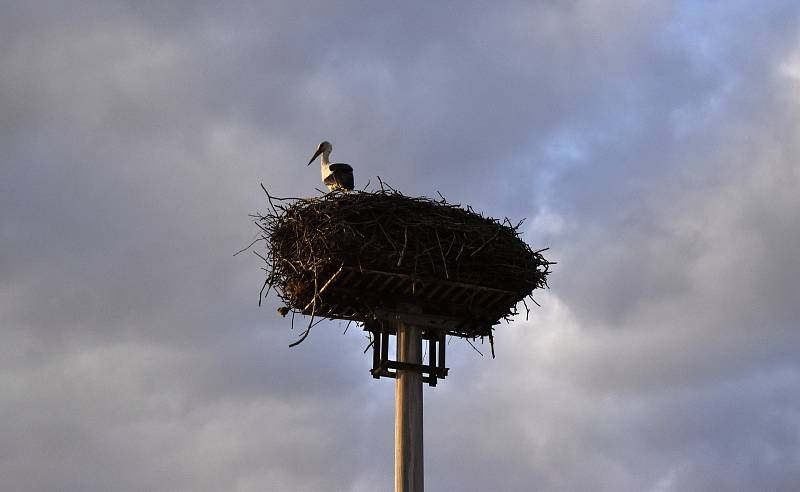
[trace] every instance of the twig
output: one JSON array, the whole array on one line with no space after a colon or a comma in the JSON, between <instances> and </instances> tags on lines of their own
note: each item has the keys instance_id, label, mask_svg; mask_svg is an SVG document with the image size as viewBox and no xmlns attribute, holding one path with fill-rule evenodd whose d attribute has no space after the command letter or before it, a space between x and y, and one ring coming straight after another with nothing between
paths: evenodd
<instances>
[{"instance_id":1,"label":"twig","mask_svg":"<svg viewBox=\"0 0 800 492\"><path fill-rule=\"evenodd\" d=\"M484 356L484 354L474 346L474 345L468 338L464 338L465 341L478 353L482 356Z\"/></svg>"},{"instance_id":2,"label":"twig","mask_svg":"<svg viewBox=\"0 0 800 492\"><path fill-rule=\"evenodd\" d=\"M372 345L373 347L374 345L374 339L371 339L369 343L365 349L364 349L363 353L366 353ZM370 336L371 338L371 335Z\"/></svg>"},{"instance_id":3,"label":"twig","mask_svg":"<svg viewBox=\"0 0 800 492\"><path fill-rule=\"evenodd\" d=\"M324 292L329 285L336 279L343 269L344 265L342 264L336 272L330 277L319 291L315 292L315 296L313 300L315 303L318 296L323 292ZM308 304L304 307L304 311L308 309L309 305ZM317 280L315 274L315 287Z\"/></svg>"},{"instance_id":4,"label":"twig","mask_svg":"<svg viewBox=\"0 0 800 492\"><path fill-rule=\"evenodd\" d=\"M234 257L243 252L247 250L251 247L256 243L265 239L266 238L260 237L251 242L249 245L233 254Z\"/></svg>"},{"instance_id":5,"label":"twig","mask_svg":"<svg viewBox=\"0 0 800 492\"><path fill-rule=\"evenodd\" d=\"M406 252L407 242L407 232L408 228L407 224L404 228L404 243L396 266L400 268L405 252Z\"/></svg>"},{"instance_id":6,"label":"twig","mask_svg":"<svg viewBox=\"0 0 800 492\"><path fill-rule=\"evenodd\" d=\"M396 245L394 242L386 232L382 225L378 222L377 224L380 229L383 233L387 240L392 246L396 253L397 249Z\"/></svg>"},{"instance_id":7,"label":"twig","mask_svg":"<svg viewBox=\"0 0 800 492\"><path fill-rule=\"evenodd\" d=\"M271 196L263 184L264 183L260 183L260 185L262 189L265 193L267 195L268 201L274 213L277 215L277 212L274 205L272 201L272 197Z\"/></svg>"},{"instance_id":8,"label":"twig","mask_svg":"<svg viewBox=\"0 0 800 492\"><path fill-rule=\"evenodd\" d=\"M450 278L447 267L447 261L446 261L439 237L438 232L435 228L434 230L435 234L439 248L447 280L448 279Z\"/></svg>"},{"instance_id":9,"label":"twig","mask_svg":"<svg viewBox=\"0 0 800 492\"><path fill-rule=\"evenodd\" d=\"M264 297L264 290L267 286L269 282L269 277L267 277L264 282L260 291L259 296L258 306L260 307L262 302L262 300ZM270 290L272 286L270 283ZM269 290L267 290L267 295L269 292Z\"/></svg>"},{"instance_id":10,"label":"twig","mask_svg":"<svg viewBox=\"0 0 800 492\"><path fill-rule=\"evenodd\" d=\"M500 231L500 229L498 229L492 237L481 245L479 248L472 252L470 256L473 256L479 252L488 244L494 240L498 235Z\"/></svg>"},{"instance_id":11,"label":"twig","mask_svg":"<svg viewBox=\"0 0 800 492\"><path fill-rule=\"evenodd\" d=\"M314 319L316 311L316 300L318 295L316 271L314 273L314 296L313 301L311 318L309 324L307 328L301 336L301 338L288 346L291 348L298 345L306 339L309 334L311 329L314 325Z\"/></svg>"}]
</instances>

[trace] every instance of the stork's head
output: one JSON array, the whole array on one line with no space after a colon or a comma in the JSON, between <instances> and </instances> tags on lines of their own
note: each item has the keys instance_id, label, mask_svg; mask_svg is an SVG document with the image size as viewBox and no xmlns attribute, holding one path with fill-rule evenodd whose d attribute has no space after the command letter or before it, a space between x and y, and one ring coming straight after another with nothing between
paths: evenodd
<instances>
[{"instance_id":1,"label":"stork's head","mask_svg":"<svg viewBox=\"0 0 800 492\"><path fill-rule=\"evenodd\" d=\"M330 142L326 141L322 141L318 146L313 156L310 160L308 164L309 165L321 154L325 153L329 154L332 150L332 146Z\"/></svg>"}]
</instances>

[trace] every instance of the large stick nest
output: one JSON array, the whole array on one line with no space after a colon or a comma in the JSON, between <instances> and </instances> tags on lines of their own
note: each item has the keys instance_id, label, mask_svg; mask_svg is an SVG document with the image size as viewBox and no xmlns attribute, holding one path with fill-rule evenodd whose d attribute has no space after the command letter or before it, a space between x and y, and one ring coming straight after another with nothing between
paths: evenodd
<instances>
[{"instance_id":1,"label":"large stick nest","mask_svg":"<svg viewBox=\"0 0 800 492\"><path fill-rule=\"evenodd\" d=\"M345 268L352 272L381 272L410 280L412 292L418 284L441 282L448 285L475 286L477 292L504 292L508 294L501 309L472 315L496 318L481 326L489 326L516 313L516 303L530 296L535 289L546 287L550 264L540 253L548 249L534 250L520 238L520 225L483 216L470 208L448 203L445 199L411 198L383 185L379 191L371 192L329 193L319 197L299 199L276 198L268 195L271 211L254 217L262 232L261 239L266 243L265 268L267 278L264 285L275 289L285 305L281 310L284 315L289 311L333 318L368 320L374 310L389 301L386 295L370 298L370 291L349 293L359 299L359 307L350 313L326 312L322 307L327 295L319 293ZM430 313L470 317L471 305L479 305L471 301L463 306L444 306L453 303L441 302L443 311ZM491 335L490 329L452 334L468 337Z\"/></svg>"}]
</instances>

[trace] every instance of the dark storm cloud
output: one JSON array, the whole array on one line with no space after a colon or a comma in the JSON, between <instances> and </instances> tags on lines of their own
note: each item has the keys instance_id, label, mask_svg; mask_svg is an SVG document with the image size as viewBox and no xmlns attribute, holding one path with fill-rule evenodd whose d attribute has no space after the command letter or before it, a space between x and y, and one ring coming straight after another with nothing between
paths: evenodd
<instances>
[{"instance_id":1,"label":"dark storm cloud","mask_svg":"<svg viewBox=\"0 0 800 492\"><path fill-rule=\"evenodd\" d=\"M792 3L511 2L487 7L450 2L408 4L237 2L154 2L10 3L0 18L0 149L0 312L3 341L0 347L0 488L11 490L377 490L391 481L392 385L369 378L362 336L335 323L320 327L300 348L286 349L295 336L270 304L255 307L260 278L257 260L230 256L255 234L245 215L262 207L259 180L280 196L312 194L319 175L303 165L323 137L335 143L334 157L354 164L359 187L378 175L410 194L443 194L496 216L529 217L528 240L551 248L558 266L533 322L500 327L497 361L479 360L467 345L451 344L453 377L426 395L426 471L429 488L441 490L787 490L798 482L797 308L798 178L796 166L799 100L797 9Z\"/></svg>"}]
</instances>

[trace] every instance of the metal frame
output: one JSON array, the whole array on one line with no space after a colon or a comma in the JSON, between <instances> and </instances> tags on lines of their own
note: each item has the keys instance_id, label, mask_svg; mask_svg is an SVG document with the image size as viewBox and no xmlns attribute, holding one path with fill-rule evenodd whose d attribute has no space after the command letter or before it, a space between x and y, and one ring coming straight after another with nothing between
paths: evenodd
<instances>
[{"instance_id":1,"label":"metal frame","mask_svg":"<svg viewBox=\"0 0 800 492\"><path fill-rule=\"evenodd\" d=\"M418 314L381 311L381 318L365 323L364 330L372 333L373 361L373 366L370 372L375 380L382 377L397 378L397 370L404 370L413 371L421 374L423 383L427 383L431 386L436 386L438 379L445 379L450 370L445 366L446 360L446 326L442 325L443 321L437 317L432 317ZM428 364L412 364L389 359L389 347L390 337L397 335L396 324L397 320L419 327L422 341L428 341Z\"/></svg>"}]
</instances>

